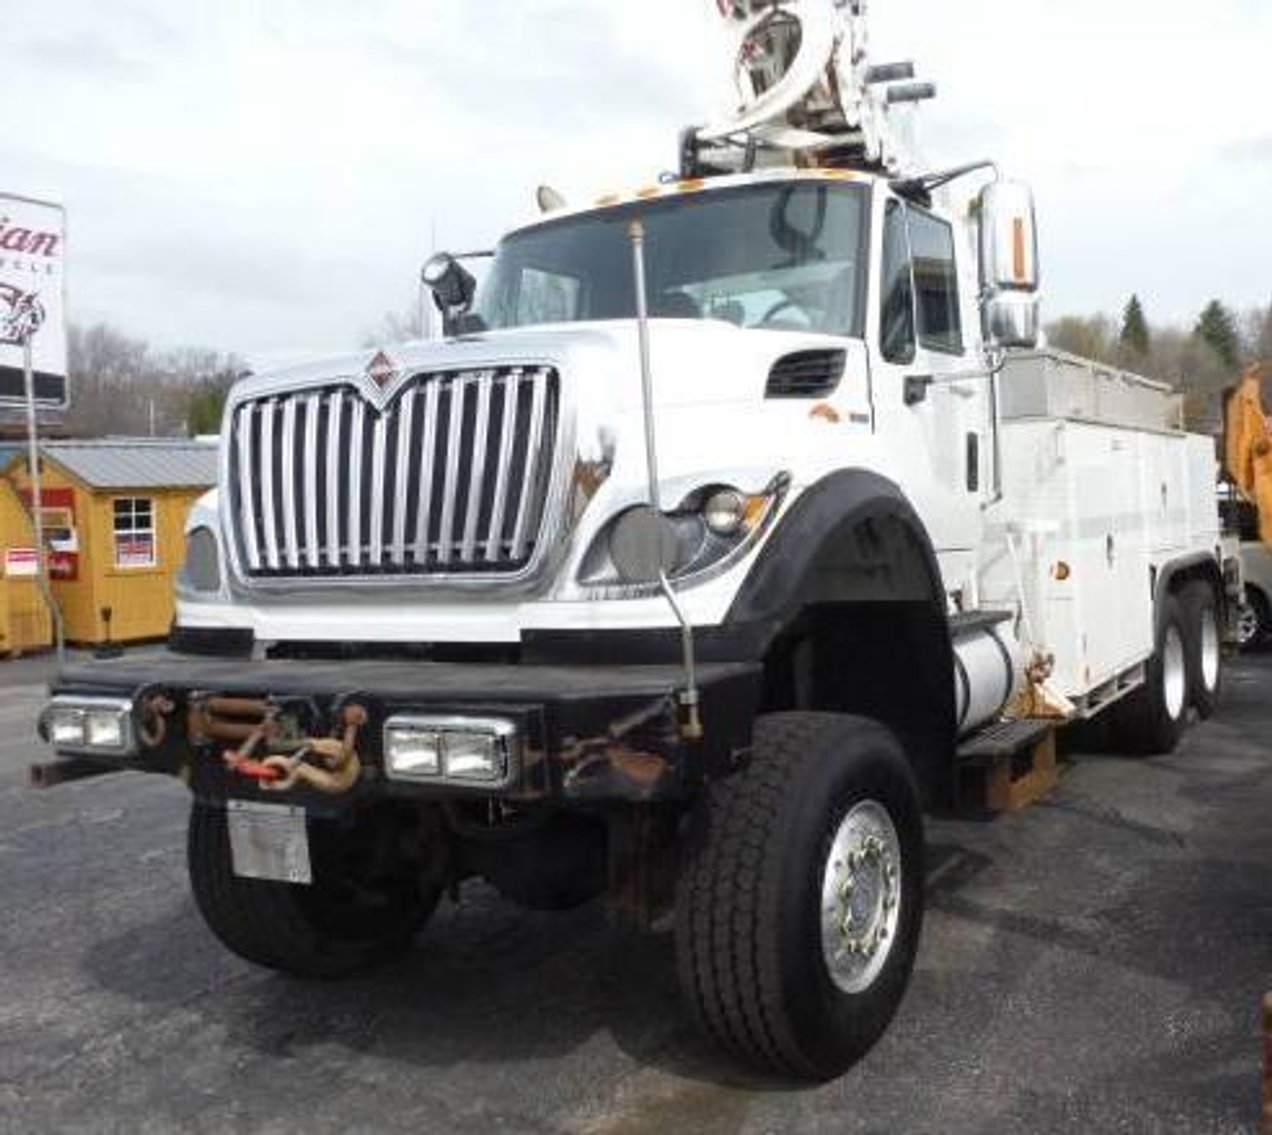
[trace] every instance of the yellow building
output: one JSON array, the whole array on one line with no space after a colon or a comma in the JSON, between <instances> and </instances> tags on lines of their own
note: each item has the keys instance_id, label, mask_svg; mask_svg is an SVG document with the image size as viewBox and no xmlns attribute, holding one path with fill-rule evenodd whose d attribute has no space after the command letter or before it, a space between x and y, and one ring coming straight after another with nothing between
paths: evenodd
<instances>
[{"instance_id":1,"label":"yellow building","mask_svg":"<svg viewBox=\"0 0 1272 1135\"><path fill-rule=\"evenodd\" d=\"M51 619L34 578L36 565L34 536L30 519L16 491L7 481L0 479L0 658L51 646Z\"/></svg>"},{"instance_id":2,"label":"yellow building","mask_svg":"<svg viewBox=\"0 0 1272 1135\"><path fill-rule=\"evenodd\" d=\"M117 440L48 442L41 446L43 516L54 597L62 613L68 642L84 644L136 641L166 637L173 615L173 584L184 554L184 525L193 502L216 482L216 446L202 442L161 439L121 439ZM19 457L9 463L3 475L22 501L31 499L26 461ZM5 528L0 528L0 544L16 543Z\"/></svg>"}]
</instances>

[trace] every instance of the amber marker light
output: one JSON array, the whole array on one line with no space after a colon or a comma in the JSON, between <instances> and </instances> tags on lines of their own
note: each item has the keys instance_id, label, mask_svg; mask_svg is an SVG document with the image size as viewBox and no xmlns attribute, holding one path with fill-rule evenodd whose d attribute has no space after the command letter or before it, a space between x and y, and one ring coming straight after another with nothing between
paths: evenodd
<instances>
[{"instance_id":1,"label":"amber marker light","mask_svg":"<svg viewBox=\"0 0 1272 1135\"><path fill-rule=\"evenodd\" d=\"M1015 277L1018 282L1023 282L1026 278L1027 272L1026 257L1026 228L1024 219L1017 217L1013 223L1013 249L1014 271Z\"/></svg>"}]
</instances>

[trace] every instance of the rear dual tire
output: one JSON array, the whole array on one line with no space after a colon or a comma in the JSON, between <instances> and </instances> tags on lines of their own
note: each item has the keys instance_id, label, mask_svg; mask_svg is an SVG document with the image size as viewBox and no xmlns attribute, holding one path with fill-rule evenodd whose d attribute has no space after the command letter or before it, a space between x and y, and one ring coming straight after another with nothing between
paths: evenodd
<instances>
[{"instance_id":1,"label":"rear dual tire","mask_svg":"<svg viewBox=\"0 0 1272 1135\"><path fill-rule=\"evenodd\" d=\"M1183 612L1189 695L1191 703L1203 719L1211 718L1217 709L1222 687L1222 653L1223 631L1219 604L1214 587L1203 581L1197 580L1187 584L1180 592L1180 605Z\"/></svg>"},{"instance_id":2,"label":"rear dual tire","mask_svg":"<svg viewBox=\"0 0 1272 1135\"><path fill-rule=\"evenodd\" d=\"M1155 649L1145 665L1145 682L1115 706L1112 722L1116 748L1135 755L1165 754L1174 751L1184 730L1188 700L1188 670L1184 615L1179 599L1172 593L1159 600L1156 611Z\"/></svg>"},{"instance_id":3,"label":"rear dual tire","mask_svg":"<svg viewBox=\"0 0 1272 1135\"><path fill-rule=\"evenodd\" d=\"M1164 754L1174 751L1184 731L1190 704L1202 719L1212 716L1218 705L1222 683L1222 631L1218 598L1212 584L1198 580L1186 584L1176 593L1165 595L1156 606L1155 651L1146 663L1145 683L1113 708L1112 723L1116 748L1137 755Z\"/></svg>"}]
</instances>

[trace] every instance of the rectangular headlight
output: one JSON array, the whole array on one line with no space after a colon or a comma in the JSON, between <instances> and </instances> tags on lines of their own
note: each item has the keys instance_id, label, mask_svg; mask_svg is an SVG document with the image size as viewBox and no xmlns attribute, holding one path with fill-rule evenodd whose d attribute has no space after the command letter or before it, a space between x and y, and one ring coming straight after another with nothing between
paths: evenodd
<instances>
[{"instance_id":1,"label":"rectangular headlight","mask_svg":"<svg viewBox=\"0 0 1272 1135\"><path fill-rule=\"evenodd\" d=\"M405 777L436 777L441 772L441 736L436 730L393 720L385 726L384 751L389 774Z\"/></svg>"},{"instance_id":2,"label":"rectangular headlight","mask_svg":"<svg viewBox=\"0 0 1272 1135\"><path fill-rule=\"evenodd\" d=\"M125 742L125 724L123 718L117 711L107 710L92 710L85 714L84 739L86 745L90 748L122 749Z\"/></svg>"},{"instance_id":3,"label":"rectangular headlight","mask_svg":"<svg viewBox=\"0 0 1272 1135\"><path fill-rule=\"evenodd\" d=\"M41 715L39 729L41 736L59 750L92 755L131 757L137 754L132 702L125 699L58 695L46 706Z\"/></svg>"},{"instance_id":4,"label":"rectangular headlight","mask_svg":"<svg viewBox=\"0 0 1272 1135\"><path fill-rule=\"evenodd\" d=\"M508 785L515 774L520 742L516 724L505 719L452 716L400 715L386 721L383 735L386 772L391 778L492 787Z\"/></svg>"},{"instance_id":5,"label":"rectangular headlight","mask_svg":"<svg viewBox=\"0 0 1272 1135\"><path fill-rule=\"evenodd\" d=\"M84 745L84 714L82 710L70 707L52 707L45 713L44 731L47 738L54 746L78 747Z\"/></svg>"},{"instance_id":6,"label":"rectangular headlight","mask_svg":"<svg viewBox=\"0 0 1272 1135\"><path fill-rule=\"evenodd\" d=\"M446 776L457 780L491 782L505 780L507 768L506 759L501 740L491 733L454 731L445 734L444 755Z\"/></svg>"}]
</instances>

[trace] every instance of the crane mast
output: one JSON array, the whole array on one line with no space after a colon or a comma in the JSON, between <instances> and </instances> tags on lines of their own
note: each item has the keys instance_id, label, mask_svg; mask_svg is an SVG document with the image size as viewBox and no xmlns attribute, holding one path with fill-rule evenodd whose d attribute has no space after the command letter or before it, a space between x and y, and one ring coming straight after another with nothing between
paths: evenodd
<instances>
[{"instance_id":1,"label":"crane mast","mask_svg":"<svg viewBox=\"0 0 1272 1135\"><path fill-rule=\"evenodd\" d=\"M683 134L682 171L686 176L747 171L761 165L793 165L860 169L897 176L912 172L915 158L895 111L936 95L933 84L915 82L912 62L875 64L870 61L865 0L713 0L731 51L739 102L728 116Z\"/></svg>"}]
</instances>

